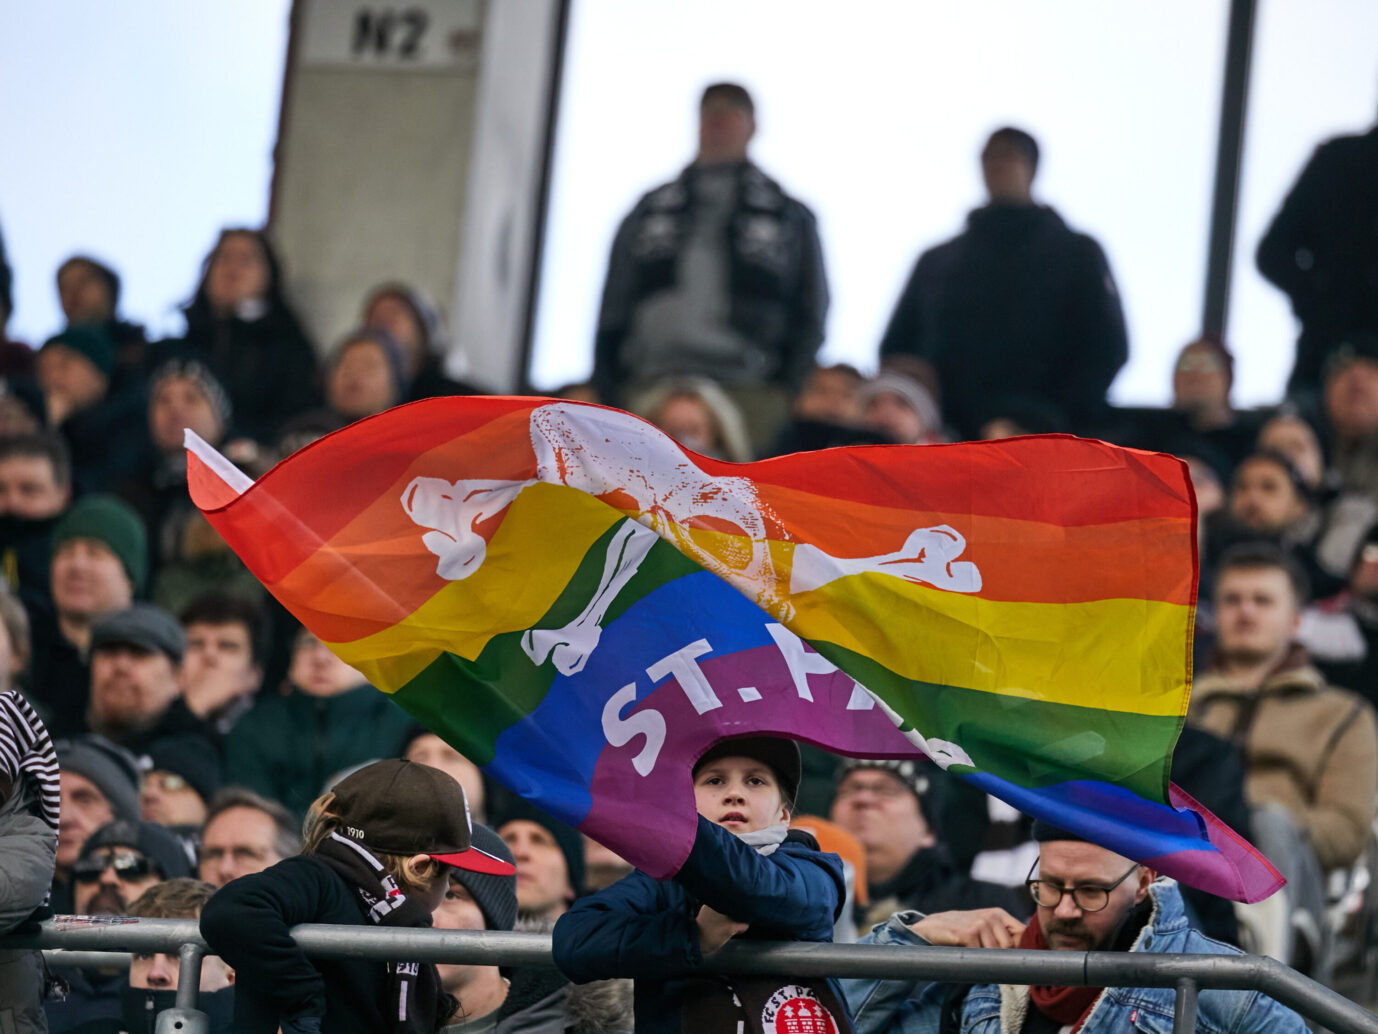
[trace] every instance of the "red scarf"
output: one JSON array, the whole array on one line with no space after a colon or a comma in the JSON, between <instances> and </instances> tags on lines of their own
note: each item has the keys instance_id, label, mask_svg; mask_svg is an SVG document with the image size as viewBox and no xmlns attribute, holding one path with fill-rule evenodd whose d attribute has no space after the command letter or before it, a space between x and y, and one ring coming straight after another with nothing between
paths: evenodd
<instances>
[{"instance_id":1,"label":"red scarf","mask_svg":"<svg viewBox=\"0 0 1378 1034\"><path fill-rule=\"evenodd\" d=\"M1034 1006L1045 1016L1064 1025L1072 1025L1074 1030L1078 1029L1103 989L1098 987L1059 987L1034 985L1029 989ZM1041 929L1039 918L1036 913L1029 922L1020 940L1019 948L1049 950L1049 945Z\"/></svg>"}]
</instances>

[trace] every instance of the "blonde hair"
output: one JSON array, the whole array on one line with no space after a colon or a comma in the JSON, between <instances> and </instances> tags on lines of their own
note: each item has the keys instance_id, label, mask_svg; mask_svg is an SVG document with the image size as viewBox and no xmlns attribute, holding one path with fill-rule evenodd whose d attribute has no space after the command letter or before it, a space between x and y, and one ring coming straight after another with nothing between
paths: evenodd
<instances>
[{"instance_id":1,"label":"blonde hair","mask_svg":"<svg viewBox=\"0 0 1378 1034\"><path fill-rule=\"evenodd\" d=\"M418 891L426 889L439 877L446 874L446 866L428 856L417 862L417 855L401 855L369 849L388 873L406 890ZM345 817L331 810L335 802L335 793L326 793L312 802L305 816L302 831L302 854L314 854L329 836L346 826Z\"/></svg>"}]
</instances>

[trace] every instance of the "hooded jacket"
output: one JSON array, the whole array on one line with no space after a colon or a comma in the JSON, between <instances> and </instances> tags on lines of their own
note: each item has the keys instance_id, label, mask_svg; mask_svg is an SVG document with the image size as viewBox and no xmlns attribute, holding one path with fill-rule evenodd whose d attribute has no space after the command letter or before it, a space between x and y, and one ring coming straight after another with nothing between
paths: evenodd
<instances>
[{"instance_id":1,"label":"hooded jacket","mask_svg":"<svg viewBox=\"0 0 1378 1034\"><path fill-rule=\"evenodd\" d=\"M1119 298L1104 252L1091 237L1072 231L1052 208L1036 205L991 204L971 212L966 232L925 252L919 259L899 299L879 348L882 356L911 355L932 363L939 378L945 420L966 436L974 436L983 422L1014 406L1033 406L1067 422L1065 429L1080 430L1103 416L1107 389L1128 356L1126 329Z\"/></svg>"},{"instance_id":2,"label":"hooded jacket","mask_svg":"<svg viewBox=\"0 0 1378 1034\"><path fill-rule=\"evenodd\" d=\"M799 839L786 839L770 856L762 856L727 830L700 816L694 848L676 876L656 881L638 870L594 895L580 899L557 922L552 940L556 965L577 984L610 977L634 977L634 1009L636 1034L678 1034L686 980L696 974L703 962L695 916L703 904L752 927L743 937L768 940L831 941L834 922L846 894L841 859Z\"/></svg>"},{"instance_id":3,"label":"hooded jacket","mask_svg":"<svg viewBox=\"0 0 1378 1034\"><path fill-rule=\"evenodd\" d=\"M942 1013L953 984L906 980L851 979L840 982L852 1013L857 1034L937 1034L942 1028ZM1300 1016L1257 991L1203 989L1198 998L1197 1029L1202 1034L1302 1034L1307 1030ZM1106 988L1097 998L1078 1034L1122 1034L1135 1031L1162 1034L1172 1030L1175 1006L1174 988ZM1149 887L1152 907L1149 919L1128 950L1138 952L1239 955L1239 950L1208 938L1189 926L1176 882L1161 878ZM970 989L960 1007L960 1034L1021 1034L1031 1003L1028 986L984 984ZM906 911L875 928L862 942L889 945L927 946L927 942L908 928L923 915Z\"/></svg>"},{"instance_id":4,"label":"hooded jacket","mask_svg":"<svg viewBox=\"0 0 1378 1034\"><path fill-rule=\"evenodd\" d=\"M1281 666L1256 689L1241 686L1222 673L1209 672L1194 683L1188 721L1236 745L1245 756L1245 793L1252 805L1275 804L1286 807L1307 837L1323 870L1352 864L1361 853L1378 808L1378 727L1372 707L1354 693L1327 685L1321 673L1309 664L1304 650L1295 646Z\"/></svg>"}]
</instances>

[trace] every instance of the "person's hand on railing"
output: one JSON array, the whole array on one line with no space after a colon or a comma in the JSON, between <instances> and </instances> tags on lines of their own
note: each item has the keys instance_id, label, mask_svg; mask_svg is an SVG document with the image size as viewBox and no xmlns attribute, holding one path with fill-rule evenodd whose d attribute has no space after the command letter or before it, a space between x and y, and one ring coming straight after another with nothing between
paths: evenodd
<instances>
[{"instance_id":1,"label":"person's hand on railing","mask_svg":"<svg viewBox=\"0 0 1378 1034\"><path fill-rule=\"evenodd\" d=\"M701 954L706 957L716 951L735 935L749 929L749 924L739 922L705 905L700 908L696 918L699 931L699 938Z\"/></svg>"},{"instance_id":2,"label":"person's hand on railing","mask_svg":"<svg viewBox=\"0 0 1378 1034\"><path fill-rule=\"evenodd\" d=\"M995 907L968 911L949 911L929 915L910 925L909 929L933 946L1011 948L1018 945L1026 925L1001 908Z\"/></svg>"}]
</instances>

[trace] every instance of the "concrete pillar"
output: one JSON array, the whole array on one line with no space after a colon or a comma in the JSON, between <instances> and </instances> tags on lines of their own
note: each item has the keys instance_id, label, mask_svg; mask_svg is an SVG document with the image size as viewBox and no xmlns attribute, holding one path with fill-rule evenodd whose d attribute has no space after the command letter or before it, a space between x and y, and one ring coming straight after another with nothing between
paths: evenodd
<instances>
[{"instance_id":1,"label":"concrete pillar","mask_svg":"<svg viewBox=\"0 0 1378 1034\"><path fill-rule=\"evenodd\" d=\"M287 271L290 296L323 353L358 323L365 294L379 282L399 280L420 288L439 303L453 331L449 369L499 390L511 390L522 376L531 263L535 258L552 92L562 27L561 0L403 0L295 0L278 142L270 222Z\"/></svg>"}]
</instances>

